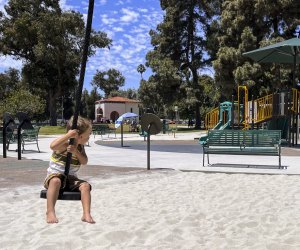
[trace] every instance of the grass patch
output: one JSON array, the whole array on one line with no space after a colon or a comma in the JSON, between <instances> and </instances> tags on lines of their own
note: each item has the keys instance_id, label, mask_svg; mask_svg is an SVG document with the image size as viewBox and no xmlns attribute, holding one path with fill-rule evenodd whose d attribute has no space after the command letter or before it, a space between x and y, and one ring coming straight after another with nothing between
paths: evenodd
<instances>
[{"instance_id":1,"label":"grass patch","mask_svg":"<svg viewBox=\"0 0 300 250\"><path fill-rule=\"evenodd\" d=\"M180 132L186 133L185 132L187 133L190 132L199 132L204 130L194 129L195 128L182 127L177 127L177 131Z\"/></svg>"},{"instance_id":2,"label":"grass patch","mask_svg":"<svg viewBox=\"0 0 300 250\"><path fill-rule=\"evenodd\" d=\"M65 134L66 132L66 128L63 126L42 126L40 129L39 134L42 135L48 135Z\"/></svg>"},{"instance_id":3,"label":"grass patch","mask_svg":"<svg viewBox=\"0 0 300 250\"><path fill-rule=\"evenodd\" d=\"M39 134L42 135L52 135L65 134L66 132L66 128L63 126L41 126ZM177 132L181 132L185 133L192 132L199 132L204 130L196 130L193 128L184 127L179 125L178 124L177 131ZM123 128L124 133L126 133L130 132L130 125L124 123ZM116 128L116 133L119 134L121 133L121 129L120 126L117 130ZM176 125L175 124L171 124L170 127L171 128L175 129L176 127ZM111 128L114 128L114 124L109 124L110 129ZM134 132L132 133L136 133L138 132Z\"/></svg>"}]
</instances>

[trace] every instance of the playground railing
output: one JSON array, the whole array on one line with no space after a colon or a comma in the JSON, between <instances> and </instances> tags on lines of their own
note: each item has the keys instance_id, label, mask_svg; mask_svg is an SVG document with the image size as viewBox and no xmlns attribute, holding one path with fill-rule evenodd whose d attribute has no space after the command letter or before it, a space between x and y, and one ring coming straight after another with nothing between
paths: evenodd
<instances>
[{"instance_id":1,"label":"playground railing","mask_svg":"<svg viewBox=\"0 0 300 250\"><path fill-rule=\"evenodd\" d=\"M291 111L295 113L298 113L299 108L300 92L300 91L294 88L292 90L292 104Z\"/></svg>"},{"instance_id":2,"label":"playground railing","mask_svg":"<svg viewBox=\"0 0 300 250\"><path fill-rule=\"evenodd\" d=\"M257 109L257 113L256 111L257 116L253 119L255 119L254 122L257 123L271 118L272 117L273 105L273 95L271 94L266 96L265 96L255 100L256 104L254 106L256 105Z\"/></svg>"},{"instance_id":3,"label":"playground railing","mask_svg":"<svg viewBox=\"0 0 300 250\"><path fill-rule=\"evenodd\" d=\"M205 119L205 127L207 130L212 129L216 126L219 121L219 108L217 108L219 107L215 108L206 114Z\"/></svg>"}]
</instances>

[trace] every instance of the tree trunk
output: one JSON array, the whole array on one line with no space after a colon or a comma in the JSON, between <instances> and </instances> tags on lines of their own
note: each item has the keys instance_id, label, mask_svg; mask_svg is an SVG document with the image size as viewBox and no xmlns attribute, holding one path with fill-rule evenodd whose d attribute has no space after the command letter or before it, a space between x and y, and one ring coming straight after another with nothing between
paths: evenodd
<instances>
[{"instance_id":1,"label":"tree trunk","mask_svg":"<svg viewBox=\"0 0 300 250\"><path fill-rule=\"evenodd\" d=\"M195 129L199 129L201 128L201 124L200 109L200 105L198 101L195 106Z\"/></svg>"},{"instance_id":2,"label":"tree trunk","mask_svg":"<svg viewBox=\"0 0 300 250\"><path fill-rule=\"evenodd\" d=\"M196 96L197 101L195 105L195 129L199 129L201 128L200 105L200 99L201 97L199 92L197 91L198 87L198 74L196 69L192 68L191 69L193 77L193 87L196 92L195 94Z\"/></svg>"},{"instance_id":3,"label":"tree trunk","mask_svg":"<svg viewBox=\"0 0 300 250\"><path fill-rule=\"evenodd\" d=\"M49 104L48 108L50 115L50 126L57 126L57 122L56 105L56 94L54 94L52 88L49 92Z\"/></svg>"}]
</instances>

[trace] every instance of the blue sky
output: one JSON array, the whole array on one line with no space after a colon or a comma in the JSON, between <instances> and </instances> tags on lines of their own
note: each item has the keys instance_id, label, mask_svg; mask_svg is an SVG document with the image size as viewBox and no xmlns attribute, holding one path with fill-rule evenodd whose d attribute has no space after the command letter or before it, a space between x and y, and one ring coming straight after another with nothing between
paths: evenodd
<instances>
[{"instance_id":1,"label":"blue sky","mask_svg":"<svg viewBox=\"0 0 300 250\"><path fill-rule=\"evenodd\" d=\"M89 90L92 88L90 83L97 70L103 71L112 68L119 70L126 79L125 86L121 89L133 88L138 89L140 80L140 75L136 70L138 65L145 62L145 56L148 51L152 49L150 42L149 30L154 29L163 20L163 13L161 9L159 0L95 0L93 23L93 29L106 32L113 41L113 45L110 50L106 49L101 49L97 50L96 55L90 58L87 64L84 87ZM88 5L88 0L61 0L60 3L63 10L75 10L82 13L86 20ZM21 68L22 64L20 61L15 61L8 57L0 56L0 73L6 70L10 67ZM149 68L143 75L146 80L151 73ZM3 12L3 7L7 0L0 0L0 8Z\"/></svg>"}]
</instances>

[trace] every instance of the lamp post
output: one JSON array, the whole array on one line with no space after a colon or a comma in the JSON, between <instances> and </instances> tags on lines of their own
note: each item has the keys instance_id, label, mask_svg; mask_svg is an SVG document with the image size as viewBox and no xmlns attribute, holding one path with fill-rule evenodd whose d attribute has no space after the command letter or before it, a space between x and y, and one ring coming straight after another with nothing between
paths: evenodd
<instances>
[{"instance_id":1,"label":"lamp post","mask_svg":"<svg viewBox=\"0 0 300 250\"><path fill-rule=\"evenodd\" d=\"M178 106L176 106L178 105L174 106L175 115L175 119L176 129L177 131L178 114Z\"/></svg>"}]
</instances>

